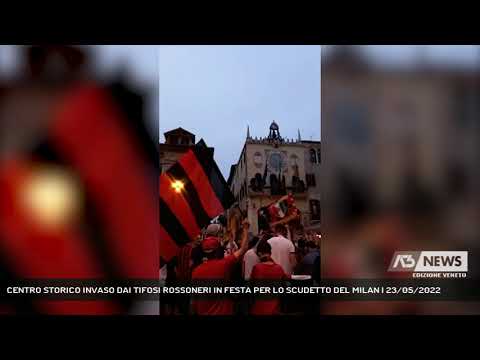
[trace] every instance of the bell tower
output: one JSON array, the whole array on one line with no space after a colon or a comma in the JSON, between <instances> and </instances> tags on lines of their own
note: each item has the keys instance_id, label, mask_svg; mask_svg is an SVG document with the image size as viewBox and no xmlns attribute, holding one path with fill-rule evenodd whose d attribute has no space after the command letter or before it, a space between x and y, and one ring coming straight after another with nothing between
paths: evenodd
<instances>
[{"instance_id":1,"label":"bell tower","mask_svg":"<svg viewBox=\"0 0 480 360\"><path fill-rule=\"evenodd\" d=\"M279 128L278 124L274 121L273 121L270 126L269 130L269 134L267 139L271 142L283 142L283 138L280 135Z\"/></svg>"}]
</instances>

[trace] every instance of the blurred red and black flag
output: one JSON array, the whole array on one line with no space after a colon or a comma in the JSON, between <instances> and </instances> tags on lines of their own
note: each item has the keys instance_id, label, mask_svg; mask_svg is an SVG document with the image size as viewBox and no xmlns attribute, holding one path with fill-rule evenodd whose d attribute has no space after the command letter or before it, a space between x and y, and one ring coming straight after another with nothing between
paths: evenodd
<instances>
[{"instance_id":1,"label":"blurred red and black flag","mask_svg":"<svg viewBox=\"0 0 480 360\"><path fill-rule=\"evenodd\" d=\"M286 224L300 219L301 211L296 207L294 196L291 194L287 194L289 195L282 196L279 200L275 201L268 205L259 209L258 214L259 230L270 230L274 226L278 224Z\"/></svg>"},{"instance_id":2,"label":"blurred red and black flag","mask_svg":"<svg viewBox=\"0 0 480 360\"><path fill-rule=\"evenodd\" d=\"M212 219L231 207L234 201L233 196L210 151L203 145L197 144L185 154L161 176L159 185L160 195L160 250L161 262L167 262L175 256L179 248L195 239L201 231Z\"/></svg>"},{"instance_id":3,"label":"blurred red and black flag","mask_svg":"<svg viewBox=\"0 0 480 360\"><path fill-rule=\"evenodd\" d=\"M51 92L47 112L49 120L36 139L23 149L9 152L0 163L0 270L2 281L30 279L43 280L59 279L88 280L96 279L105 280L153 279L158 277L158 237L156 187L158 179L158 157L155 146L148 136L144 120L125 110L128 100L118 101L119 87L112 89L89 82L77 82ZM0 302L0 310L6 312L24 312L62 314L108 314L129 312L135 299L74 301L33 300L26 296L20 301ZM4 96L2 105L5 110L11 98ZM34 114L29 120L33 124L39 123ZM42 85L42 93L48 93L52 90ZM29 100L24 104L35 103Z\"/></svg>"}]
</instances>

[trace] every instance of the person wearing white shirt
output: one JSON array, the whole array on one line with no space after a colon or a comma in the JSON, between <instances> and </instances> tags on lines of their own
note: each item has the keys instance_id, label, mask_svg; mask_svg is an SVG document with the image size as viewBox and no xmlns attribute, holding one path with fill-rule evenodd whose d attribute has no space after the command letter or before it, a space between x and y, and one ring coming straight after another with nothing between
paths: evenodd
<instances>
[{"instance_id":1,"label":"person wearing white shirt","mask_svg":"<svg viewBox=\"0 0 480 360\"><path fill-rule=\"evenodd\" d=\"M295 252L295 247L292 241L287 238L287 228L283 225L276 225L275 230L276 236L269 239L268 241L271 246L272 250L271 258L275 261L274 262L281 266L284 271L287 275L291 275L293 271L294 267L296 263Z\"/></svg>"}]
</instances>

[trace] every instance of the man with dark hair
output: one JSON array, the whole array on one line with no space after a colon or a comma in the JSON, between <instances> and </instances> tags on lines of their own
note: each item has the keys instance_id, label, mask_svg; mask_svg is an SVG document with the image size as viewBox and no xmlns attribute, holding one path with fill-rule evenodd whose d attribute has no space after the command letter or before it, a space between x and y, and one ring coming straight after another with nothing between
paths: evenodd
<instances>
[{"instance_id":1,"label":"man with dark hair","mask_svg":"<svg viewBox=\"0 0 480 360\"><path fill-rule=\"evenodd\" d=\"M233 267L245 253L248 247L248 235L249 223L245 219L242 224L243 229L240 248L231 255L225 256L218 237L214 236L208 236L203 240L201 245L204 255L204 262L194 269L192 276L192 280L211 280L223 282L230 280ZM202 315L233 315L234 311L234 304L232 299L224 298L214 299L195 299L192 303L192 309L195 314Z\"/></svg>"},{"instance_id":2,"label":"man with dark hair","mask_svg":"<svg viewBox=\"0 0 480 360\"><path fill-rule=\"evenodd\" d=\"M275 226L275 232L277 235L280 234L286 237L288 232L286 227L284 225L280 224L279 224Z\"/></svg>"},{"instance_id":3,"label":"man with dark hair","mask_svg":"<svg viewBox=\"0 0 480 360\"><path fill-rule=\"evenodd\" d=\"M276 236L272 237L268 241L272 248L271 253L272 258L277 264L281 266L284 271L287 275L291 275L293 271L292 271L296 263L295 247L291 240L286 238L287 234L287 228L283 225L276 225L275 230Z\"/></svg>"},{"instance_id":4,"label":"man with dark hair","mask_svg":"<svg viewBox=\"0 0 480 360\"><path fill-rule=\"evenodd\" d=\"M251 281L254 282L260 280L277 280L281 281L290 278L285 273L280 265L276 264L272 259L271 255L272 251L271 245L266 241L262 241L258 243L256 251L260 262L254 266L251 275ZM280 313L280 300L277 298L271 298L269 299L257 299L254 303L250 311L251 315L275 315Z\"/></svg>"}]
</instances>

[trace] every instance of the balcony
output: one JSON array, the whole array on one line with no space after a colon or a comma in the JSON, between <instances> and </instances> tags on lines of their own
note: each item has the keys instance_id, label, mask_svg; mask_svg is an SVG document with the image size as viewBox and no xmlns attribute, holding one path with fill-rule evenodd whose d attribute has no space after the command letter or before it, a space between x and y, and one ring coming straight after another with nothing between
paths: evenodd
<instances>
[{"instance_id":1,"label":"balcony","mask_svg":"<svg viewBox=\"0 0 480 360\"><path fill-rule=\"evenodd\" d=\"M305 187L302 192L292 186L288 186L282 191L274 191L272 194L272 190L270 186L266 186L261 190L255 191L250 184L248 188L248 197L279 197L289 194L287 193L291 193L297 198L307 198L307 190Z\"/></svg>"}]
</instances>

